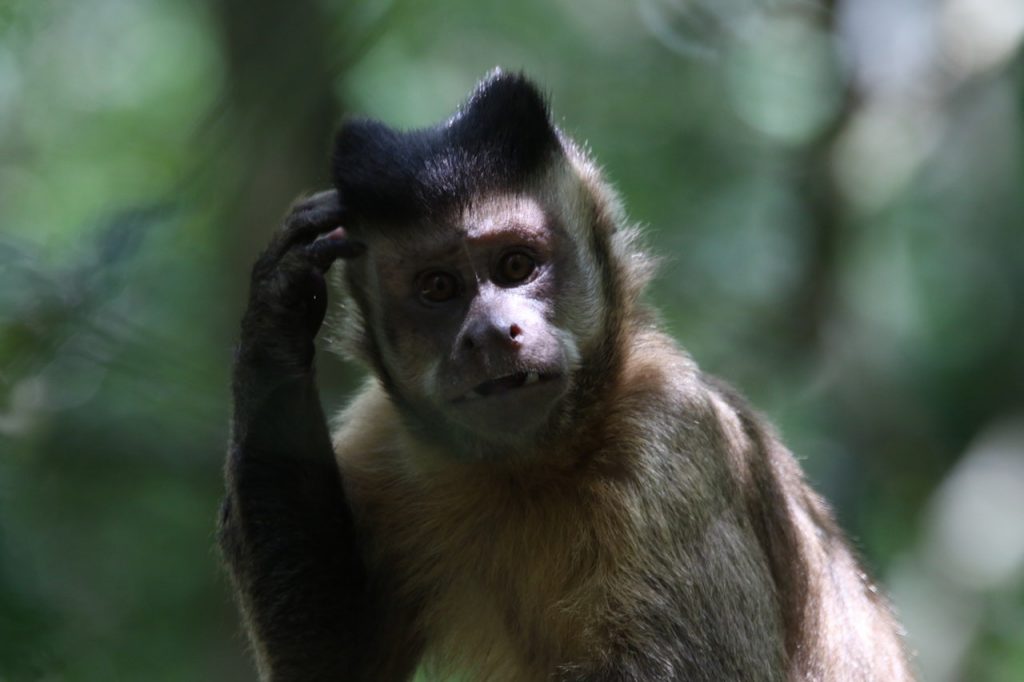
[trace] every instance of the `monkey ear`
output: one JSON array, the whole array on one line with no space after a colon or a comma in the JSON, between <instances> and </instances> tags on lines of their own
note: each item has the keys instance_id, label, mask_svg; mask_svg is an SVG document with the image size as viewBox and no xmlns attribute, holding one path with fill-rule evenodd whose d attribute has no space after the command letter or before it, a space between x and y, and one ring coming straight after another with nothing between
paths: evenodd
<instances>
[{"instance_id":1,"label":"monkey ear","mask_svg":"<svg viewBox=\"0 0 1024 682\"><path fill-rule=\"evenodd\" d=\"M476 156L481 154L527 172L537 167L539 162L550 153L560 149L557 130L551 121L547 101L536 85L521 73L510 73L497 68L482 80L455 116L449 121L448 130L451 142Z\"/></svg>"}]
</instances>

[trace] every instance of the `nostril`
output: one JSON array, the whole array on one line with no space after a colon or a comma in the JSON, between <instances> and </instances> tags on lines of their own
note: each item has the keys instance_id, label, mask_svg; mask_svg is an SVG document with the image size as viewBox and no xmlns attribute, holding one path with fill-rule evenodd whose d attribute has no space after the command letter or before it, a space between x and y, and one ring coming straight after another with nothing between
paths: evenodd
<instances>
[{"instance_id":1,"label":"nostril","mask_svg":"<svg viewBox=\"0 0 1024 682\"><path fill-rule=\"evenodd\" d=\"M513 323L509 329L509 337L514 340L518 337L523 334L521 327L517 324Z\"/></svg>"},{"instance_id":2,"label":"nostril","mask_svg":"<svg viewBox=\"0 0 1024 682\"><path fill-rule=\"evenodd\" d=\"M476 345L473 340L471 335L467 334L463 338L462 344L464 349L468 350L472 350Z\"/></svg>"}]
</instances>

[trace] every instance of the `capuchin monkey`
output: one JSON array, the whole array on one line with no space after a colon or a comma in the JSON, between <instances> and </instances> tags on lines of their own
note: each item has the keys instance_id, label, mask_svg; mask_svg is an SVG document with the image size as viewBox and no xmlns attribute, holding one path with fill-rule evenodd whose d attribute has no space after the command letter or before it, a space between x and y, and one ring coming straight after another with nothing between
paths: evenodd
<instances>
[{"instance_id":1,"label":"capuchin monkey","mask_svg":"<svg viewBox=\"0 0 1024 682\"><path fill-rule=\"evenodd\" d=\"M263 680L376 682L409 681L420 666L438 679L486 681L899 681L912 679L894 616L853 556L825 503L808 486L797 463L770 427L731 389L703 372L664 332L640 299L652 269L613 191L586 153L553 125L545 100L525 77L498 71L486 78L451 119L434 127L402 133L375 121L349 122L339 131L332 160L334 188L299 203L255 266L234 369L234 415L219 536ZM314 382L314 340L326 311L325 273L336 259L342 264L345 349L373 371L369 380L329 431Z\"/></svg>"}]
</instances>

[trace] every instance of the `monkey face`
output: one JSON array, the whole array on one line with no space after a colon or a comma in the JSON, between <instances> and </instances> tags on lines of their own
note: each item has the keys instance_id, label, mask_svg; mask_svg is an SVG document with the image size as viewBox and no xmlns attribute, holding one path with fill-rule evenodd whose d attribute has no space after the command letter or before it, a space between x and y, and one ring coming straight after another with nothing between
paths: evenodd
<instances>
[{"instance_id":1,"label":"monkey face","mask_svg":"<svg viewBox=\"0 0 1024 682\"><path fill-rule=\"evenodd\" d=\"M370 304L366 324L381 359L405 403L444 420L444 427L491 442L519 441L535 436L551 419L570 388L584 348L596 331L586 311L598 307L596 285L586 276L590 268L573 230L559 204L528 192L480 198L455 211L447 219L410 230L370 230L367 257L358 275Z\"/></svg>"},{"instance_id":2,"label":"monkey face","mask_svg":"<svg viewBox=\"0 0 1024 682\"><path fill-rule=\"evenodd\" d=\"M522 76L497 72L486 78L452 118L434 127L402 132L375 121L350 121L339 131L331 164L346 231L369 247L366 256L346 265L346 278L357 309L347 345L371 363L381 383L412 423L462 452L493 451L496 444L520 450L546 432L554 433L577 402L572 395L596 395L595 380L582 378L581 365L608 361L607 352L592 352L607 320L614 317L607 295L615 288L605 283L616 275L598 266L614 225L598 208L593 185L596 172L583 155L553 124L541 93Z\"/></svg>"}]
</instances>

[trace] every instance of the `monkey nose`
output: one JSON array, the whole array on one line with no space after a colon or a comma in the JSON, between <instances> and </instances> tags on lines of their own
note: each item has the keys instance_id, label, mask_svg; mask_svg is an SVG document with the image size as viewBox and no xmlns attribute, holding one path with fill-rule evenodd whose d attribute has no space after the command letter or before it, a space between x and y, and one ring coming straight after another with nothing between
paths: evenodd
<instances>
[{"instance_id":1,"label":"monkey nose","mask_svg":"<svg viewBox=\"0 0 1024 682\"><path fill-rule=\"evenodd\" d=\"M482 325L467 330L462 339L462 345L465 350L470 350L492 346L513 350L521 346L524 333L520 325L513 323L508 325L490 324Z\"/></svg>"}]
</instances>

